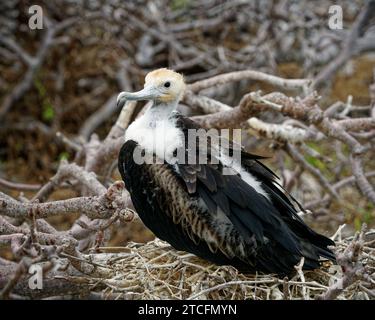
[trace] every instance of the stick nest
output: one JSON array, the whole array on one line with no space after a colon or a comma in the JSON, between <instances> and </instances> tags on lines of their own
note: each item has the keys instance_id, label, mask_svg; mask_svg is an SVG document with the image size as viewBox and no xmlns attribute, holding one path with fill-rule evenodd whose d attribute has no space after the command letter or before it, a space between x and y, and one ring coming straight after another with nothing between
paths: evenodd
<instances>
[{"instance_id":1,"label":"stick nest","mask_svg":"<svg viewBox=\"0 0 375 320\"><path fill-rule=\"evenodd\" d=\"M85 277L85 282L90 286L92 291L100 290L101 297L107 299L253 299L257 300L276 299L373 299L375 279L374 275L375 265L374 250L375 240L375 230L371 230L366 233L343 239L341 239L341 230L335 234L336 247L335 251L339 264L324 263L321 269L313 271L301 271L302 262L296 266L295 276L288 278L280 278L274 275L248 274L239 273L236 269L230 266L217 266L190 254L174 250L169 244L158 239L144 244L130 243L125 247L116 249L117 253L109 253L113 248L102 248L108 252L95 255L107 258L105 264L109 268L108 276L104 279ZM341 281L345 282L343 288L338 285Z\"/></svg>"}]
</instances>

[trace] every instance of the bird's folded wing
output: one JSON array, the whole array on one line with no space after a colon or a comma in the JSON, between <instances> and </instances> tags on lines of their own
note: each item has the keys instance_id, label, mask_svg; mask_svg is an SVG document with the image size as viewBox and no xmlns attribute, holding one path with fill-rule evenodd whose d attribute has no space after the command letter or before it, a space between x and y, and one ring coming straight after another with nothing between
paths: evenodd
<instances>
[{"instance_id":1,"label":"bird's folded wing","mask_svg":"<svg viewBox=\"0 0 375 320\"><path fill-rule=\"evenodd\" d=\"M290 254L291 258L305 256L316 261L321 255L331 259L330 251L320 249L333 244L330 240L314 232L300 219L290 197L276 182L276 175L268 168L258 161L259 157L242 151L242 162L244 169L261 182L262 188L266 191L268 198L258 192L238 175L223 175L224 164L220 163L210 164L176 164L178 174L183 181L190 195L201 199L206 207L214 230L223 230L222 233L232 229L229 233L232 239L229 243L240 245L235 255L243 260L255 252L267 246L275 246L286 253ZM199 129L198 125L189 119L180 116L177 121L178 126L186 133L188 129ZM313 244L306 247L301 239L306 239L308 244L311 239ZM208 158L211 148L207 147Z\"/></svg>"}]
</instances>

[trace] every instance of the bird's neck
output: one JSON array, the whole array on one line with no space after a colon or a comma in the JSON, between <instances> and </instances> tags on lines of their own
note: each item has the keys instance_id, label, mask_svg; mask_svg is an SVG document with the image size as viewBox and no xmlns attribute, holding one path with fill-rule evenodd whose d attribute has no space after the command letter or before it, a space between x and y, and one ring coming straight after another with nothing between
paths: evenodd
<instances>
[{"instance_id":1,"label":"bird's neck","mask_svg":"<svg viewBox=\"0 0 375 320\"><path fill-rule=\"evenodd\" d=\"M155 126L156 122L158 122L163 121L168 119L173 111L176 110L178 103L177 101L168 102L168 103L154 101L152 106L146 111L145 116L150 122L151 127Z\"/></svg>"}]
</instances>

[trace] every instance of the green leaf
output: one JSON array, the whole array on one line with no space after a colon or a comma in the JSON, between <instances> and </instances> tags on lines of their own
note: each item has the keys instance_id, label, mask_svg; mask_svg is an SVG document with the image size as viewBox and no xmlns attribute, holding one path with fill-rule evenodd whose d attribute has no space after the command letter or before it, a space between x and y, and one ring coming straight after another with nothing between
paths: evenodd
<instances>
[{"instance_id":1,"label":"green leaf","mask_svg":"<svg viewBox=\"0 0 375 320\"><path fill-rule=\"evenodd\" d=\"M43 111L42 116L43 120L48 121L49 121L53 120L55 113L52 105L47 101L46 100L43 104Z\"/></svg>"},{"instance_id":2,"label":"green leaf","mask_svg":"<svg viewBox=\"0 0 375 320\"><path fill-rule=\"evenodd\" d=\"M359 211L361 219L361 221L367 224L371 224L374 221L375 217L375 212L374 207L371 203L362 208L360 208Z\"/></svg>"},{"instance_id":3,"label":"green leaf","mask_svg":"<svg viewBox=\"0 0 375 320\"><path fill-rule=\"evenodd\" d=\"M67 152L61 152L59 155L59 161L64 160L68 160L69 158L69 153Z\"/></svg>"},{"instance_id":4,"label":"green leaf","mask_svg":"<svg viewBox=\"0 0 375 320\"><path fill-rule=\"evenodd\" d=\"M327 168L326 167L324 163L320 160L312 156L307 156L306 159L307 162L316 168L321 169L319 170L323 170Z\"/></svg>"},{"instance_id":5,"label":"green leaf","mask_svg":"<svg viewBox=\"0 0 375 320\"><path fill-rule=\"evenodd\" d=\"M34 80L34 84L37 90L40 97L43 98L46 96L46 89L42 83L38 78L35 78Z\"/></svg>"},{"instance_id":6,"label":"green leaf","mask_svg":"<svg viewBox=\"0 0 375 320\"><path fill-rule=\"evenodd\" d=\"M360 218L358 217L357 216L354 220L354 226L356 231L360 231L361 229L362 223Z\"/></svg>"},{"instance_id":7,"label":"green leaf","mask_svg":"<svg viewBox=\"0 0 375 320\"><path fill-rule=\"evenodd\" d=\"M186 7L190 4L190 0L173 0L171 3L171 9L174 11L181 10L179 9L184 9Z\"/></svg>"}]
</instances>

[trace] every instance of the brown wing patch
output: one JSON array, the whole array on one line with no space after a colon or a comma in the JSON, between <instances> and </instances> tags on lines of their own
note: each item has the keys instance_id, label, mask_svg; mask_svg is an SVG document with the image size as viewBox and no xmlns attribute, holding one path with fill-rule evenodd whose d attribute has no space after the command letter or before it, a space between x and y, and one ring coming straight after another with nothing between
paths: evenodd
<instances>
[{"instance_id":1,"label":"brown wing patch","mask_svg":"<svg viewBox=\"0 0 375 320\"><path fill-rule=\"evenodd\" d=\"M215 214L203 207L198 198L188 192L182 180L173 171L169 165L164 164L160 165L147 165L147 169L154 178L156 183L160 188L160 193L156 196L161 208L165 208L165 213L172 219L175 224L179 224L183 229L186 235L196 244L200 241L205 241L211 251L214 253L220 250L223 254L229 258L238 257L243 260L247 261L248 256L245 252L251 249L245 247L250 245L244 242L230 221L225 214L219 211Z\"/></svg>"}]
</instances>

